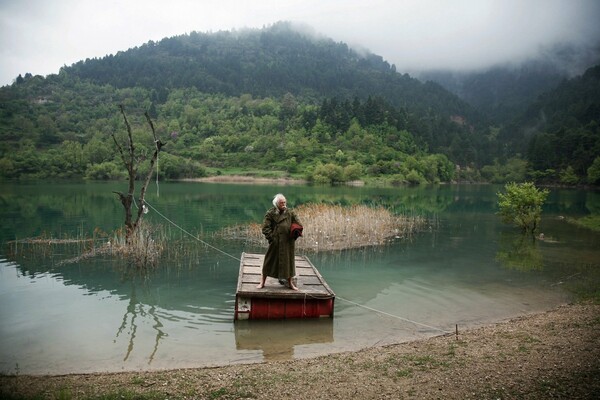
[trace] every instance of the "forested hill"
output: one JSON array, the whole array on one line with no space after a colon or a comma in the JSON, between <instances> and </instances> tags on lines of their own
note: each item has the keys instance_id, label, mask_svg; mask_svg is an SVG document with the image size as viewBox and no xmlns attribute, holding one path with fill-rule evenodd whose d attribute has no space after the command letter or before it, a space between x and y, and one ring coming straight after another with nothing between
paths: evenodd
<instances>
[{"instance_id":1,"label":"forested hill","mask_svg":"<svg viewBox=\"0 0 600 400\"><path fill-rule=\"evenodd\" d=\"M164 100L168 89L193 87L204 93L218 93L230 96L249 94L258 97L281 97L288 92L302 99L317 100L335 97L339 100L358 98L364 100L371 96L383 97L394 106L420 113L430 111L436 114L467 116L472 122L476 117L468 105L435 83L423 83L405 74L401 74L381 57L370 53L360 54L343 43L296 30L289 23L281 22L262 30L224 31L213 33L192 33L165 39L102 58L84 60L64 69L65 72L98 84L109 84L117 88L140 87L155 89L159 94L159 100Z\"/></svg>"},{"instance_id":2,"label":"forested hill","mask_svg":"<svg viewBox=\"0 0 600 400\"><path fill-rule=\"evenodd\" d=\"M563 82L555 89L540 96L528 109L519 122L519 125L526 127L536 126L541 130L554 132L564 129L585 127L591 123L598 123L600 116L600 65L588 69L583 75Z\"/></svg>"},{"instance_id":3,"label":"forested hill","mask_svg":"<svg viewBox=\"0 0 600 400\"><path fill-rule=\"evenodd\" d=\"M158 135L165 141L160 161L162 177L173 179L225 172L274 174L301 177L317 182L332 183L361 179L400 183L431 183L469 180L495 182L533 180L573 184L600 183L599 85L597 67L545 94L527 113L510 121L489 122L463 100L435 83L424 83L399 72L378 55L360 53L343 44L295 30L289 23L279 23L264 29L239 32L194 33L168 38L101 58L84 60L48 76L19 75L14 84L0 88L0 179L79 178L122 179L124 171L111 134L124 135L125 127L117 105L123 104L133 123L140 158L149 153L155 144L144 132L146 110L154 121ZM535 82L525 81L523 87L537 87Z\"/></svg>"},{"instance_id":4,"label":"forested hill","mask_svg":"<svg viewBox=\"0 0 600 400\"><path fill-rule=\"evenodd\" d=\"M504 124L518 117L526 111L529 106L537 100L538 96L556 89L562 82L583 74L589 68L600 64L600 43L595 45L573 44L563 43L539 49L536 54L525 60L502 63L478 70L453 71L449 70L417 71L411 74L424 82L430 80L438 83L464 100L491 120L496 125Z\"/></svg>"},{"instance_id":5,"label":"forested hill","mask_svg":"<svg viewBox=\"0 0 600 400\"><path fill-rule=\"evenodd\" d=\"M445 71L434 71L422 72L417 76L423 81L435 81L477 109L485 115L495 124L500 125L512 120L523 113L541 94L553 90L564 80L569 78L567 72L558 68L553 64L537 60L533 60L517 66L495 66L486 70L471 72Z\"/></svg>"},{"instance_id":6,"label":"forested hill","mask_svg":"<svg viewBox=\"0 0 600 400\"><path fill-rule=\"evenodd\" d=\"M563 182L567 177L567 170L576 183L578 176L588 176L589 183L600 183L600 65L588 69L582 76L565 81L554 90L541 95L515 123L506 130L515 132L527 142L527 158L532 169L542 176L556 170L563 171ZM512 139L508 131L504 137ZM594 165L592 171L588 170Z\"/></svg>"},{"instance_id":7,"label":"forested hill","mask_svg":"<svg viewBox=\"0 0 600 400\"><path fill-rule=\"evenodd\" d=\"M496 154L499 160L506 159L507 170L521 162L523 171L515 175L541 182L569 184L600 183L600 65L600 46L587 51L566 45L557 47L548 53L519 64L498 66L485 70L473 72L432 71L415 74L422 80L434 80L467 102L487 117L497 129L495 137L504 150ZM508 174L498 174L499 168L485 167L483 171L486 180L505 181Z\"/></svg>"}]
</instances>

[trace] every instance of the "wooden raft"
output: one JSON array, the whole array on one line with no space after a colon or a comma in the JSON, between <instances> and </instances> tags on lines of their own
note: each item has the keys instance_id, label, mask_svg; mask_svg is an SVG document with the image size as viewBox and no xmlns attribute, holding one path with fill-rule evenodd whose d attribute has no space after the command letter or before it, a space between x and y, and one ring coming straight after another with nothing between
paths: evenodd
<instances>
[{"instance_id":1,"label":"wooden raft","mask_svg":"<svg viewBox=\"0 0 600 400\"><path fill-rule=\"evenodd\" d=\"M295 260L297 281L296 285L300 291L295 291L282 284L276 279L267 277L264 288L258 290L256 286L260 284L264 254L242 253L236 294L235 311L235 320L256 319L318 318L323 317L333 317L335 295L318 271L306 256L296 256Z\"/></svg>"}]
</instances>

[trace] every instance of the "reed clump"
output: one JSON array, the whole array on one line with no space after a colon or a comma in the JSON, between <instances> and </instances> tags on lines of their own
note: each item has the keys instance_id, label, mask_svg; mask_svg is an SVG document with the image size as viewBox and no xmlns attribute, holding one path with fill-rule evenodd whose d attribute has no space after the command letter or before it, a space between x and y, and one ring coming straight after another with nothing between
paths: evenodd
<instances>
[{"instance_id":1,"label":"reed clump","mask_svg":"<svg viewBox=\"0 0 600 400\"><path fill-rule=\"evenodd\" d=\"M101 248L105 251L109 251L113 254L117 254L129 261L131 265L141 268L156 267L163 251L166 245L166 237L163 231L161 234L161 226L153 226L142 220L128 240L126 239L125 230L122 228L114 232L111 241L108 242Z\"/></svg>"},{"instance_id":2,"label":"reed clump","mask_svg":"<svg viewBox=\"0 0 600 400\"><path fill-rule=\"evenodd\" d=\"M52 258L56 257L58 249L65 250L68 245L70 248L69 253L78 255L73 257L61 260L56 263L57 266L77 263L98 256L117 256L127 261L131 265L139 269L151 268L156 266L166 246L167 237L162 226L153 226L142 220L127 242L124 228L118 229L111 234L107 234L96 229L92 238L85 237L57 239L44 234L38 237L22 239L9 242L9 254L14 258L21 256L33 257Z\"/></svg>"},{"instance_id":3,"label":"reed clump","mask_svg":"<svg viewBox=\"0 0 600 400\"><path fill-rule=\"evenodd\" d=\"M94 248L96 243L101 240L97 235L97 229L91 238L86 235L80 234L75 237L70 237L56 238L46 232L42 232L39 236L12 240L7 242L7 255L11 258L23 257L32 260L38 259L43 260L51 259L60 254L69 253L78 253L82 254Z\"/></svg>"},{"instance_id":4,"label":"reed clump","mask_svg":"<svg viewBox=\"0 0 600 400\"><path fill-rule=\"evenodd\" d=\"M396 215L386 208L380 207L370 207L363 205L356 205L345 207L340 205L314 204L300 205L294 210L304 226L303 237L296 241L296 249L314 252L349 249L362 247L383 245L393 240L408 238L414 233L422 229L427 223L425 218L418 216L412 216ZM234 240L241 240L251 245L266 247L267 243L262 234L260 222L228 227L218 232L219 236Z\"/></svg>"}]
</instances>

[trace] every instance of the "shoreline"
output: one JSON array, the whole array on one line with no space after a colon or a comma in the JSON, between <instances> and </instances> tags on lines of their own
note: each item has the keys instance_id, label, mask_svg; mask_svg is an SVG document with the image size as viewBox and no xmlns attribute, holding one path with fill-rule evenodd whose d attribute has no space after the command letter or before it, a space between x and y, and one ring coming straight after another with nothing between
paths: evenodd
<instances>
[{"instance_id":1,"label":"shoreline","mask_svg":"<svg viewBox=\"0 0 600 400\"><path fill-rule=\"evenodd\" d=\"M5 398L63 398L84 399L113 394L117 397L150 399L167 397L171 399L236 398L268 399L277 398L309 399L320 398L336 399L359 398L364 399L395 398L448 398L453 399L476 398L591 398L600 392L600 311L600 304L586 303L562 305L552 310L517 317L453 334L440 335L429 338L354 351L286 361L271 361L254 364L235 364L226 366L152 371L35 376L21 375L0 377L0 393ZM60 393L69 393L69 397L60 397Z\"/></svg>"},{"instance_id":2,"label":"shoreline","mask_svg":"<svg viewBox=\"0 0 600 400\"><path fill-rule=\"evenodd\" d=\"M228 183L251 184L267 184L300 185L308 183L308 181L302 179L288 178L288 177L272 178L240 175L218 175L199 178L189 178L181 179L182 182L194 182L217 183Z\"/></svg>"},{"instance_id":3,"label":"shoreline","mask_svg":"<svg viewBox=\"0 0 600 400\"><path fill-rule=\"evenodd\" d=\"M243 184L268 184L291 185L306 185L310 183L308 180L299 178L283 177L272 178L266 177L260 177L248 175L216 175L214 176L195 178L189 178L179 179L179 181L184 182L220 183ZM366 185L365 181L359 180L344 182L343 186L361 187Z\"/></svg>"}]
</instances>

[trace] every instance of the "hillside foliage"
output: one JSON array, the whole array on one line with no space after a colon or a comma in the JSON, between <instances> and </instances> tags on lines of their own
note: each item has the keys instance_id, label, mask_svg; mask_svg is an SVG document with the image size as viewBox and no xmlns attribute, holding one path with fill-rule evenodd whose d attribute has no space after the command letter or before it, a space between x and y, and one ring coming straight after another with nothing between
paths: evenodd
<instances>
[{"instance_id":1,"label":"hillside foliage","mask_svg":"<svg viewBox=\"0 0 600 400\"><path fill-rule=\"evenodd\" d=\"M155 122L158 135L164 144L159 161L159 173L166 179L193 178L235 169L301 177L324 184L363 179L381 179L393 183L431 183L457 180L503 182L530 179L571 183L596 183L600 136L597 125L599 108L597 67L545 94L524 113L503 122L494 121L436 83L424 83L399 72L379 56L359 53L344 44L298 31L286 22L259 30L188 34L164 39L101 58L83 60L48 77L20 75L12 85L0 88L0 176L5 179L54 178L123 179L126 175L117 160L111 134L125 135L125 127L119 118L118 105L123 105L131 119L140 152L150 153L155 145L140 132L146 110ZM144 175L150 165L142 165L138 174Z\"/></svg>"}]
</instances>

